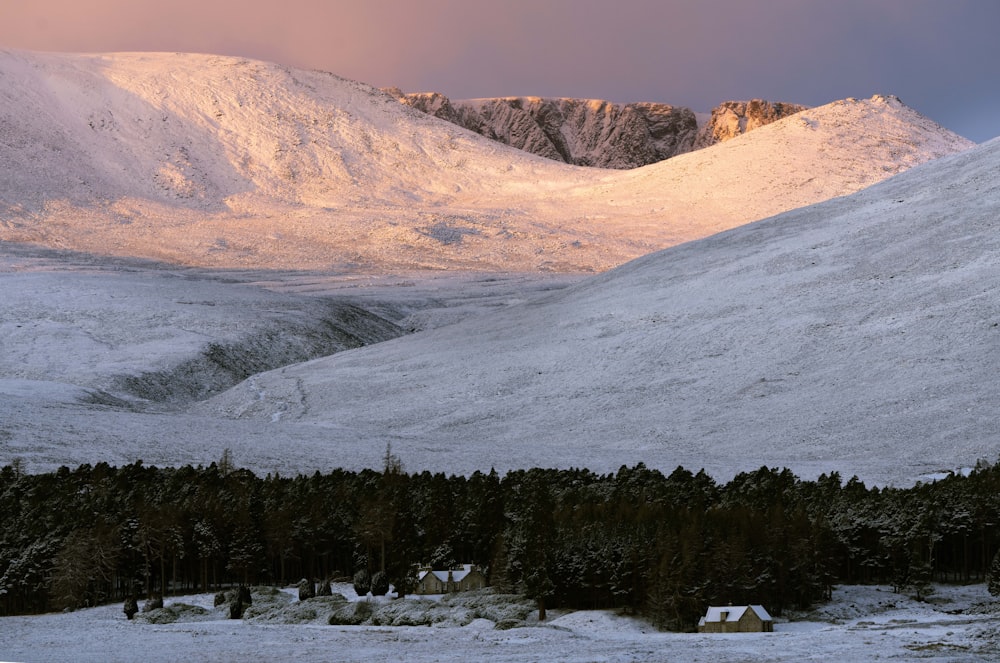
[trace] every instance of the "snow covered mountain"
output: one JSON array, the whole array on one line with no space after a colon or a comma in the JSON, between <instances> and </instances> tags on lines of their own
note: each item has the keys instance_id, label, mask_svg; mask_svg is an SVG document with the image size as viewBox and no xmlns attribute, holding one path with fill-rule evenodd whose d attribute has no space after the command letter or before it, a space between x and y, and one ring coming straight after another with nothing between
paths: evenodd
<instances>
[{"instance_id":1,"label":"snow covered mountain","mask_svg":"<svg viewBox=\"0 0 1000 663\"><path fill-rule=\"evenodd\" d=\"M996 455L994 304L997 141L976 148L889 96L837 102L796 114L717 145L627 172L573 167L523 153L399 104L376 89L326 74L215 56L153 54L65 55L1 53L0 66L0 289L0 463L21 456L32 472L85 462L208 463L230 448L238 463L266 473L377 465L389 440L408 468L453 472L573 464L608 470L641 461L656 467L706 467L720 476L766 463L815 474L835 470L879 480L900 480ZM568 289L540 272L602 270L673 245ZM451 269L447 287L429 276L428 269ZM241 376L228 362L234 356L249 378L220 395ZM533 272L531 283L510 281L512 271ZM363 343L376 343L321 359L315 356ZM405 329L427 330L384 342Z\"/></svg>"},{"instance_id":2,"label":"snow covered mountain","mask_svg":"<svg viewBox=\"0 0 1000 663\"><path fill-rule=\"evenodd\" d=\"M443 268L495 271L600 271L656 250L793 208L850 193L918 163L968 148L971 144L889 97L840 102L781 120L733 140L643 168L624 172L570 167L515 150L409 108L376 89L325 73L293 70L267 63L214 56L175 54L67 55L1 52L0 61L0 239L107 256L138 257L184 265L377 272Z\"/></svg>"},{"instance_id":3,"label":"snow covered mountain","mask_svg":"<svg viewBox=\"0 0 1000 663\"><path fill-rule=\"evenodd\" d=\"M526 97L504 97L453 101L439 93L404 93L395 87L385 90L407 105L513 147L547 158L575 165L622 169L630 169L655 163L692 150L704 148L806 109L800 105L754 100L747 102L725 102L713 110L707 122L700 127L695 113L689 108L656 103L616 104L605 100Z\"/></svg>"},{"instance_id":4,"label":"snow covered mountain","mask_svg":"<svg viewBox=\"0 0 1000 663\"><path fill-rule=\"evenodd\" d=\"M280 411L286 421L325 427L349 420L363 438L392 434L393 448L409 458L437 457L436 466L465 467L469 456L482 466L583 465L605 469L641 461L660 467L707 467L718 475L762 465L787 466L806 474L835 470L876 480L910 480L925 473L995 459L1000 448L999 382L1000 293L1000 182L1000 139L971 150L924 165L856 194L804 208L639 259L542 300L442 328L263 375L199 406L197 412L267 421Z\"/></svg>"}]
</instances>

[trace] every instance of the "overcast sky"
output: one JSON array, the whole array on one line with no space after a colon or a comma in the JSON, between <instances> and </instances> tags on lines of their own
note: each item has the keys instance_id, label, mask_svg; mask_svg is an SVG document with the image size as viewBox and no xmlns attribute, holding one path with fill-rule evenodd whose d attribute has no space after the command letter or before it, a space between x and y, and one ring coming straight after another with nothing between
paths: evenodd
<instances>
[{"instance_id":1,"label":"overcast sky","mask_svg":"<svg viewBox=\"0 0 1000 663\"><path fill-rule=\"evenodd\" d=\"M237 0L0 0L0 47L49 51L189 51L254 57L298 67L321 69L378 86L395 86L407 91L438 91L452 98L523 95L599 98L618 102L657 101L708 111L723 100L761 98L816 106L847 97L896 94L908 105L970 139L983 141L1000 135L1000 0Z\"/></svg>"}]
</instances>

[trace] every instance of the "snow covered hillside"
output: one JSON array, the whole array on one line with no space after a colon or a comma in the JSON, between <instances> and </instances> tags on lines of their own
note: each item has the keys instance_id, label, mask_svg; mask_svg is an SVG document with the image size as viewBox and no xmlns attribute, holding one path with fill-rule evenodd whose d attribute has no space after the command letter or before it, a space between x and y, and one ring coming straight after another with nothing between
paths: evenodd
<instances>
[{"instance_id":1,"label":"snow covered hillside","mask_svg":"<svg viewBox=\"0 0 1000 663\"><path fill-rule=\"evenodd\" d=\"M456 472L563 464L610 470L640 461L665 469L706 467L720 477L767 463L810 475L836 470L874 480L902 480L996 456L990 286L996 276L989 222L996 209L997 144L977 148L889 97L837 102L786 118L716 146L624 173L560 165L508 148L399 104L375 89L326 74L216 56L154 54L54 55L0 52L0 288L7 294L0 302L0 463L20 456L31 472L87 462L209 463L229 447L237 463L261 472L377 466L389 441L409 469ZM653 251L869 186L904 170L879 186L635 261L561 294L535 295L568 284L539 272L600 270ZM427 331L324 359L297 362L416 329ZM449 279L407 271L450 267Z\"/></svg>"},{"instance_id":2,"label":"snow covered hillside","mask_svg":"<svg viewBox=\"0 0 1000 663\"><path fill-rule=\"evenodd\" d=\"M853 196L832 200L651 255L544 299L442 328L263 375L197 407L198 414L270 421L279 412L285 421L324 427L350 422L366 439L392 435L394 447L408 463L460 471L491 466L580 465L607 470L641 461L660 467L706 467L718 476L763 465L786 466L808 477L831 469L880 481L908 481L931 471L995 460L1000 449L998 344L1000 340L1000 243L996 230L1000 200L1000 140L914 169Z\"/></svg>"},{"instance_id":3,"label":"snow covered hillside","mask_svg":"<svg viewBox=\"0 0 1000 663\"><path fill-rule=\"evenodd\" d=\"M376 89L325 73L294 70L263 62L188 54L63 55L0 51L0 240L30 243L91 254L145 258L192 266L373 272L421 268L502 271L601 271L652 251L807 204L850 193L914 165L968 148L971 144L889 97L840 102L801 113L712 148L626 173L564 166L506 147L402 105Z\"/></svg>"}]
</instances>

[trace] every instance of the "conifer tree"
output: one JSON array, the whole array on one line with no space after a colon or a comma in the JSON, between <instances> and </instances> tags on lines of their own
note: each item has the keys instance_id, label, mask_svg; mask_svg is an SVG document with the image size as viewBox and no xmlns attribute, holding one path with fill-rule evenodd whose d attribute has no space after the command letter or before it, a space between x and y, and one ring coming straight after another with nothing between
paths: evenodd
<instances>
[{"instance_id":1,"label":"conifer tree","mask_svg":"<svg viewBox=\"0 0 1000 663\"><path fill-rule=\"evenodd\" d=\"M1000 596L1000 551L999 549L993 558L989 569L988 580L988 591L993 596Z\"/></svg>"}]
</instances>

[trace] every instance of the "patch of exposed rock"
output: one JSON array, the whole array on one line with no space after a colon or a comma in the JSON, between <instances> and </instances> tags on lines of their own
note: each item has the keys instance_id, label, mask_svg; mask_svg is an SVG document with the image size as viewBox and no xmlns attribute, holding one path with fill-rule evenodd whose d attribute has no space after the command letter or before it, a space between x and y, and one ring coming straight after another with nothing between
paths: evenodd
<instances>
[{"instance_id":1,"label":"patch of exposed rock","mask_svg":"<svg viewBox=\"0 0 1000 663\"><path fill-rule=\"evenodd\" d=\"M795 104L754 99L750 101L726 101L712 110L709 122L700 128L693 149L699 149L731 139L750 131L806 109L806 106Z\"/></svg>"},{"instance_id":2,"label":"patch of exposed rock","mask_svg":"<svg viewBox=\"0 0 1000 663\"><path fill-rule=\"evenodd\" d=\"M805 109L800 105L760 100L725 102L712 111L710 120L699 128L696 114L689 108L656 103L617 104L601 100L528 97L505 97L454 101L439 93L404 93L395 87L385 90L405 104L494 140L543 157L576 165L620 169L636 168L723 141Z\"/></svg>"}]
</instances>

